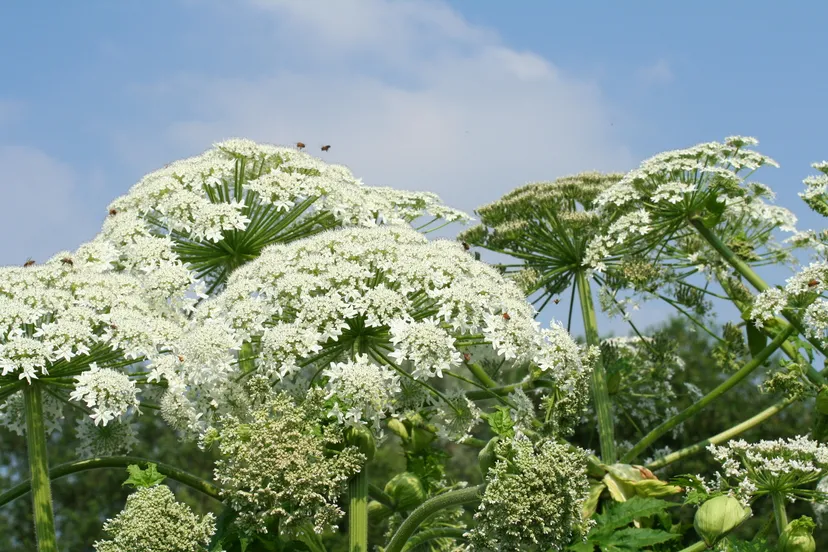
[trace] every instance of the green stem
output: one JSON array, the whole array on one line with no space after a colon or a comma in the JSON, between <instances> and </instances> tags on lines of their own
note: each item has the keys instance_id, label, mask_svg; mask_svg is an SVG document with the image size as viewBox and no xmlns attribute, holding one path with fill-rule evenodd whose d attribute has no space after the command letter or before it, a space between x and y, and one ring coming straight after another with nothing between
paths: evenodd
<instances>
[{"instance_id":1,"label":"green stem","mask_svg":"<svg viewBox=\"0 0 828 552\"><path fill-rule=\"evenodd\" d=\"M788 524L787 512L785 506L785 499L781 492L776 491L771 493L771 496L773 504L774 517L776 521L777 529L780 536Z\"/></svg>"},{"instance_id":2,"label":"green stem","mask_svg":"<svg viewBox=\"0 0 828 552\"><path fill-rule=\"evenodd\" d=\"M26 428L26 434L34 513L35 530L38 552L58 552L55 528L48 463L46 436L43 409L43 404L41 384L35 381L23 388L25 408Z\"/></svg>"},{"instance_id":3,"label":"green stem","mask_svg":"<svg viewBox=\"0 0 828 552\"><path fill-rule=\"evenodd\" d=\"M462 539L466 531L464 528L441 527L425 530L412 537L402 550L405 552L424 543L434 540L444 538L449 538L457 540Z\"/></svg>"},{"instance_id":4,"label":"green stem","mask_svg":"<svg viewBox=\"0 0 828 552\"><path fill-rule=\"evenodd\" d=\"M691 219L691 223L712 247L738 272L760 292L770 289L769 285L746 263L741 259L709 229L698 219ZM782 311L782 315L796 328L797 332L808 340L821 353L826 354L826 350L819 341L808 335L798 318L787 309ZM808 376L815 383L824 383L822 376L814 371L819 377L819 381L814 380L812 371L808 371Z\"/></svg>"},{"instance_id":5,"label":"green stem","mask_svg":"<svg viewBox=\"0 0 828 552\"><path fill-rule=\"evenodd\" d=\"M402 523L389 542L384 552L402 552L404 547L416 530L427 518L441 510L450 507L479 501L486 484L476 486L445 493L434 497L426 501L414 510Z\"/></svg>"},{"instance_id":6,"label":"green stem","mask_svg":"<svg viewBox=\"0 0 828 552\"><path fill-rule=\"evenodd\" d=\"M537 379L539 380L531 380L520 383L511 384L505 386L492 388L485 390L479 390L466 392L466 397L471 400L481 400L493 398L492 394L501 395L507 395L518 389L525 391L541 387L554 388L554 384L547 380Z\"/></svg>"},{"instance_id":7,"label":"green stem","mask_svg":"<svg viewBox=\"0 0 828 552\"><path fill-rule=\"evenodd\" d=\"M592 392L597 418L602 462L612 465L616 460L616 456L613 421L606 375L602 360L599 357L595 364L592 374ZM600 340L598 332L596 316L589 283L584 272L579 270L576 279L582 313L587 344L591 346L600 346Z\"/></svg>"},{"instance_id":8,"label":"green stem","mask_svg":"<svg viewBox=\"0 0 828 552\"><path fill-rule=\"evenodd\" d=\"M147 458L132 456L108 456L81 460L62 464L51 469L48 473L49 479L54 480L75 473L90 470L109 468L125 468L131 464L145 465L149 463L156 463L158 472L210 497L220 501L220 489L211 483L170 465L156 462ZM31 488L31 482L26 480L0 494L0 507L26 494Z\"/></svg>"},{"instance_id":9,"label":"green stem","mask_svg":"<svg viewBox=\"0 0 828 552\"><path fill-rule=\"evenodd\" d=\"M363 465L359 473L352 477L349 483L348 496L349 494L349 552L368 552L368 484L367 465Z\"/></svg>"},{"instance_id":10,"label":"green stem","mask_svg":"<svg viewBox=\"0 0 828 552\"><path fill-rule=\"evenodd\" d=\"M700 541L683 549L678 552L701 552L707 550L708 548L704 541Z\"/></svg>"},{"instance_id":11,"label":"green stem","mask_svg":"<svg viewBox=\"0 0 828 552\"><path fill-rule=\"evenodd\" d=\"M761 351L749 362L713 390L683 411L670 418L652 430L644 437L629 451L622 458L622 462L629 463L641 454L651 444L663 435L674 428L687 419L693 416L712 402L744 379L765 362L790 336L795 331L792 326L782 331Z\"/></svg>"},{"instance_id":12,"label":"green stem","mask_svg":"<svg viewBox=\"0 0 828 552\"><path fill-rule=\"evenodd\" d=\"M381 489L375 485L369 483L368 486L369 497L374 500L392 509L394 508L394 503L392 498L386 493Z\"/></svg>"},{"instance_id":13,"label":"green stem","mask_svg":"<svg viewBox=\"0 0 828 552\"><path fill-rule=\"evenodd\" d=\"M717 445L730 439L754 427L783 410L793 403L795 399L789 397L775 404L752 417L716 435L680 450L672 453L650 463L646 467L651 470L659 469L676 461L704 450L711 444Z\"/></svg>"},{"instance_id":14,"label":"green stem","mask_svg":"<svg viewBox=\"0 0 828 552\"><path fill-rule=\"evenodd\" d=\"M488 388L493 388L497 387L497 383L488 375L479 363L465 362L464 364L469 370L478 380L483 385Z\"/></svg>"}]
</instances>

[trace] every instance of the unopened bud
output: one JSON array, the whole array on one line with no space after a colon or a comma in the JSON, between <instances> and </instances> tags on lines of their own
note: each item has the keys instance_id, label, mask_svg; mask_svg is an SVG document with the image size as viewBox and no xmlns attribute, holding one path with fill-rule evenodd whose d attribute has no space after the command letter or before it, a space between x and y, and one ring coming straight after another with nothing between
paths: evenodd
<instances>
[{"instance_id":1,"label":"unopened bud","mask_svg":"<svg viewBox=\"0 0 828 552\"><path fill-rule=\"evenodd\" d=\"M421 481L415 474L408 472L403 472L391 479L385 486L385 491L393 500L396 507L401 510L408 510L420 505L426 499L426 493Z\"/></svg>"},{"instance_id":2,"label":"unopened bud","mask_svg":"<svg viewBox=\"0 0 828 552\"><path fill-rule=\"evenodd\" d=\"M736 498L724 495L720 495L706 501L695 514L694 523L695 530L710 549L718 542L752 515L751 509L742 505Z\"/></svg>"},{"instance_id":3,"label":"unopened bud","mask_svg":"<svg viewBox=\"0 0 828 552\"><path fill-rule=\"evenodd\" d=\"M812 535L815 525L811 517L803 516L798 519L791 521L785 528L781 534L779 540L779 548L780 552L815 552L816 549L815 540Z\"/></svg>"}]
</instances>

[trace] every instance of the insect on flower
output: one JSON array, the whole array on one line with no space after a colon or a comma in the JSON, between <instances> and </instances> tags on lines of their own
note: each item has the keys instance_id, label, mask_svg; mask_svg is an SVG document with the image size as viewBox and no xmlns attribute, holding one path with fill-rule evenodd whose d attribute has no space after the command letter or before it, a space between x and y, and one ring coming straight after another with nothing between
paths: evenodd
<instances>
[{"instance_id":1,"label":"insect on flower","mask_svg":"<svg viewBox=\"0 0 828 552\"><path fill-rule=\"evenodd\" d=\"M470 245L466 242L462 242L463 249L468 251L470 249Z\"/></svg>"},{"instance_id":2,"label":"insect on flower","mask_svg":"<svg viewBox=\"0 0 828 552\"><path fill-rule=\"evenodd\" d=\"M180 362L184 362L185 358L183 355L178 355L177 357L179 361Z\"/></svg>"},{"instance_id":3,"label":"insect on flower","mask_svg":"<svg viewBox=\"0 0 828 552\"><path fill-rule=\"evenodd\" d=\"M470 362L471 358L471 354L469 353L463 353L464 361L466 362Z\"/></svg>"},{"instance_id":4,"label":"insect on flower","mask_svg":"<svg viewBox=\"0 0 828 552\"><path fill-rule=\"evenodd\" d=\"M35 262L33 259L29 258L24 264L23 266L26 267L34 266Z\"/></svg>"},{"instance_id":5,"label":"insect on flower","mask_svg":"<svg viewBox=\"0 0 828 552\"><path fill-rule=\"evenodd\" d=\"M810 287L814 287L818 285L819 283L819 281L815 279L813 279L808 282L808 286Z\"/></svg>"},{"instance_id":6,"label":"insect on flower","mask_svg":"<svg viewBox=\"0 0 828 552\"><path fill-rule=\"evenodd\" d=\"M305 144L301 142L297 142L296 145L296 147L300 150L302 150L304 147L305 149Z\"/></svg>"},{"instance_id":7,"label":"insect on flower","mask_svg":"<svg viewBox=\"0 0 828 552\"><path fill-rule=\"evenodd\" d=\"M329 145L325 145L321 147L321 151L325 152L329 151L329 150L331 146Z\"/></svg>"},{"instance_id":8,"label":"insect on flower","mask_svg":"<svg viewBox=\"0 0 828 552\"><path fill-rule=\"evenodd\" d=\"M117 214L117 210L115 209L110 209L109 211L109 215L112 216L116 215Z\"/></svg>"},{"instance_id":9,"label":"insect on flower","mask_svg":"<svg viewBox=\"0 0 828 552\"><path fill-rule=\"evenodd\" d=\"M74 264L72 259L68 257L65 257L61 259L61 263L66 265L73 266L73 264Z\"/></svg>"},{"instance_id":10,"label":"insect on flower","mask_svg":"<svg viewBox=\"0 0 828 552\"><path fill-rule=\"evenodd\" d=\"M509 314L505 312L502 315L504 319L508 321L511 318Z\"/></svg>"}]
</instances>

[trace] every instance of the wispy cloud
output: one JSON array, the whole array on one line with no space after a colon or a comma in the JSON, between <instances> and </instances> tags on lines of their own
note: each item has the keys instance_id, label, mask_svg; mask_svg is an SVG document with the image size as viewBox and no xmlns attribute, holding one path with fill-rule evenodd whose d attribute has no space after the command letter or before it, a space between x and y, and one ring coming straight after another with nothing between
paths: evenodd
<instances>
[{"instance_id":1,"label":"wispy cloud","mask_svg":"<svg viewBox=\"0 0 828 552\"><path fill-rule=\"evenodd\" d=\"M185 106L190 116L171 119L161 136L119 135L126 153L152 157L157 164L168 161L171 152L192 154L209 147L210 143L233 135L279 143L306 142L312 150L331 143L328 159L349 165L367 184L433 191L455 206L470 210L529 180L551 179L564 174L591 169L626 169L633 163L627 149L611 132L611 108L596 84L565 75L553 63L531 52L520 52L503 45L495 32L468 24L460 15L441 3L371 0L328 3L253 0L247 5L259 22L258 35L247 38L275 54L271 65L263 64L259 73L240 76L207 73L170 75L165 81L148 83L139 91L146 101Z\"/></svg>"},{"instance_id":2,"label":"wispy cloud","mask_svg":"<svg viewBox=\"0 0 828 552\"><path fill-rule=\"evenodd\" d=\"M652 64L641 68L636 73L637 80L644 86L649 87L668 84L672 82L674 77L670 64L665 59L660 59Z\"/></svg>"}]
</instances>

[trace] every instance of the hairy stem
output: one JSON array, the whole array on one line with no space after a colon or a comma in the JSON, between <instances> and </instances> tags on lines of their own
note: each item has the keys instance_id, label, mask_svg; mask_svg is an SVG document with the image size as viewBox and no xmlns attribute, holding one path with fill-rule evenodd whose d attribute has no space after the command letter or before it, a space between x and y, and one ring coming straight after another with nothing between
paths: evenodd
<instances>
[{"instance_id":1,"label":"hairy stem","mask_svg":"<svg viewBox=\"0 0 828 552\"><path fill-rule=\"evenodd\" d=\"M112 468L125 468L131 464L145 465L149 463L156 463L158 472L210 497L220 501L220 489L211 483L170 465L153 461L147 458L132 456L108 456L81 460L62 464L51 469L48 473L49 479L54 480L71 474L89 470ZM0 494L0 507L28 493L32 488L31 481L27 480L20 483Z\"/></svg>"},{"instance_id":2,"label":"hairy stem","mask_svg":"<svg viewBox=\"0 0 828 552\"><path fill-rule=\"evenodd\" d=\"M636 458L657 439L700 411L744 379L765 362L790 336L794 331L794 327L789 327L777 335L772 341L749 362L714 389L689 407L664 422L652 430L644 437L629 451L622 458L622 462L629 463Z\"/></svg>"},{"instance_id":3,"label":"hairy stem","mask_svg":"<svg viewBox=\"0 0 828 552\"><path fill-rule=\"evenodd\" d=\"M595 364L592 375L592 394L598 421L598 427L602 462L612 465L616 460L616 454L612 413L606 374L602 361L599 357ZM600 346L600 340L598 332L596 316L589 283L584 272L580 270L577 274L576 280L582 313L587 344L591 346Z\"/></svg>"},{"instance_id":4,"label":"hairy stem","mask_svg":"<svg viewBox=\"0 0 828 552\"><path fill-rule=\"evenodd\" d=\"M368 552L368 484L367 465L363 465L359 473L353 476L350 481L348 490L349 500L349 552Z\"/></svg>"},{"instance_id":5,"label":"hairy stem","mask_svg":"<svg viewBox=\"0 0 828 552\"><path fill-rule=\"evenodd\" d=\"M445 508L479 501L486 485L482 484L464 489L452 491L434 497L426 501L414 510L402 523L389 542L384 552L401 552L418 527L430 516Z\"/></svg>"},{"instance_id":6,"label":"hairy stem","mask_svg":"<svg viewBox=\"0 0 828 552\"><path fill-rule=\"evenodd\" d=\"M774 517L779 535L781 535L788 523L787 513L785 506L785 499L782 493L778 492L772 492L771 496L773 504Z\"/></svg>"},{"instance_id":7,"label":"hairy stem","mask_svg":"<svg viewBox=\"0 0 828 552\"><path fill-rule=\"evenodd\" d=\"M790 397L778 402L752 417L716 435L658 459L645 466L652 470L658 469L691 455L695 454L704 450L711 444L717 445L730 439L754 427L783 410L793 403L795 399Z\"/></svg>"},{"instance_id":8,"label":"hairy stem","mask_svg":"<svg viewBox=\"0 0 828 552\"><path fill-rule=\"evenodd\" d=\"M35 530L38 552L58 552L55 528L48 463L46 436L43 409L43 404L41 384L35 381L23 388L25 406L26 432L33 504Z\"/></svg>"}]
</instances>

